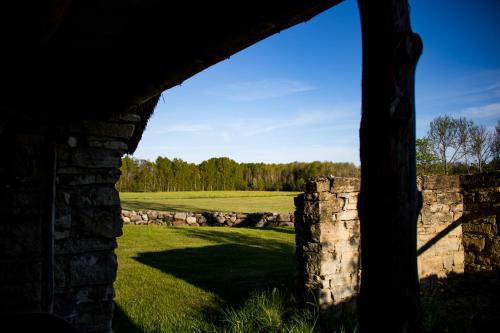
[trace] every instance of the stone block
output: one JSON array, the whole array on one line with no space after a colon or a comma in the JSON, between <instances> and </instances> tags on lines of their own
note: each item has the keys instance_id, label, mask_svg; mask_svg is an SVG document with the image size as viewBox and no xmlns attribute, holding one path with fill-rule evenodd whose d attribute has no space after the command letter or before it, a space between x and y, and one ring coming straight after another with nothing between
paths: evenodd
<instances>
[{"instance_id":1,"label":"stone block","mask_svg":"<svg viewBox=\"0 0 500 333\"><path fill-rule=\"evenodd\" d=\"M420 279L430 276L435 275L442 278L445 273L442 257L437 256L418 256L419 276Z\"/></svg>"},{"instance_id":2,"label":"stone block","mask_svg":"<svg viewBox=\"0 0 500 333\"><path fill-rule=\"evenodd\" d=\"M75 207L81 207L104 206L120 206L120 200L118 192L114 186L100 185L95 185L93 186L78 186L72 194L71 199L71 205Z\"/></svg>"},{"instance_id":3,"label":"stone block","mask_svg":"<svg viewBox=\"0 0 500 333\"><path fill-rule=\"evenodd\" d=\"M448 192L434 191L435 193L436 199L438 203L446 204L450 205L453 204L459 204L463 203L463 197L461 193L457 191L453 192Z\"/></svg>"},{"instance_id":4,"label":"stone block","mask_svg":"<svg viewBox=\"0 0 500 333\"><path fill-rule=\"evenodd\" d=\"M179 213L175 213L173 217L175 221L185 221L187 217L187 213L181 212L177 212Z\"/></svg>"},{"instance_id":5,"label":"stone block","mask_svg":"<svg viewBox=\"0 0 500 333\"><path fill-rule=\"evenodd\" d=\"M360 190L360 179L358 178L339 177L335 177L334 179L333 177L332 183L333 183L331 187L330 192L334 193L345 192L359 192Z\"/></svg>"},{"instance_id":6,"label":"stone block","mask_svg":"<svg viewBox=\"0 0 500 333\"><path fill-rule=\"evenodd\" d=\"M119 138L126 139L130 139L134 132L135 126L132 124L119 124L105 121L89 120L84 121L79 121L71 124L70 128L70 132L76 134L80 134L98 136Z\"/></svg>"},{"instance_id":7,"label":"stone block","mask_svg":"<svg viewBox=\"0 0 500 333\"><path fill-rule=\"evenodd\" d=\"M97 251L110 251L116 248L117 244L116 239L112 238L89 238L82 237L78 238L71 238L60 240L55 240L55 246L54 251L56 255L71 254L71 255Z\"/></svg>"},{"instance_id":8,"label":"stone block","mask_svg":"<svg viewBox=\"0 0 500 333\"><path fill-rule=\"evenodd\" d=\"M442 175L438 176L422 176L422 186L424 190L449 190L460 189L461 185L460 184L460 176L456 175L451 175L445 176Z\"/></svg>"},{"instance_id":9,"label":"stone block","mask_svg":"<svg viewBox=\"0 0 500 333\"><path fill-rule=\"evenodd\" d=\"M292 218L290 214L288 213L281 213L277 215L277 222L291 222L292 220Z\"/></svg>"},{"instance_id":10,"label":"stone block","mask_svg":"<svg viewBox=\"0 0 500 333\"><path fill-rule=\"evenodd\" d=\"M186 218L186 222L191 225L192 224L197 223L197 220L195 216L189 216Z\"/></svg>"},{"instance_id":11,"label":"stone block","mask_svg":"<svg viewBox=\"0 0 500 333\"><path fill-rule=\"evenodd\" d=\"M138 214L133 214L132 216L131 214L130 220L132 223L136 223L137 222L142 221L142 216Z\"/></svg>"},{"instance_id":12,"label":"stone block","mask_svg":"<svg viewBox=\"0 0 500 333\"><path fill-rule=\"evenodd\" d=\"M94 285L110 284L113 283L116 277L117 263L116 257L114 253L110 252L106 253L98 252L96 253L88 253L72 257L70 261L70 282L71 286Z\"/></svg>"},{"instance_id":13,"label":"stone block","mask_svg":"<svg viewBox=\"0 0 500 333\"><path fill-rule=\"evenodd\" d=\"M342 198L335 198L334 200L328 201L322 201L318 202L318 208L321 210L319 211L320 217L320 222L327 221L331 221L331 216L335 213L339 212L343 209L345 205L346 199Z\"/></svg>"},{"instance_id":14,"label":"stone block","mask_svg":"<svg viewBox=\"0 0 500 333\"><path fill-rule=\"evenodd\" d=\"M437 194L435 190L422 190L421 193L422 193L422 197L423 203L428 204L436 203L437 201Z\"/></svg>"},{"instance_id":15,"label":"stone block","mask_svg":"<svg viewBox=\"0 0 500 333\"><path fill-rule=\"evenodd\" d=\"M90 236L95 236L109 238L117 237L122 235L122 228L123 222L120 213L120 206L110 206L108 207L90 207L74 210L72 217L74 221L76 221L78 229L85 235Z\"/></svg>"},{"instance_id":16,"label":"stone block","mask_svg":"<svg viewBox=\"0 0 500 333\"><path fill-rule=\"evenodd\" d=\"M454 215L452 212L448 211L432 211L427 205L422 208L421 212L422 218L422 223L429 225L438 224L448 224L454 221L453 220Z\"/></svg>"},{"instance_id":17,"label":"stone block","mask_svg":"<svg viewBox=\"0 0 500 333\"><path fill-rule=\"evenodd\" d=\"M465 233L478 234L490 236L495 236L498 232L496 224L491 224L489 220L485 219L482 223L465 223L462 225L464 234Z\"/></svg>"},{"instance_id":18,"label":"stone block","mask_svg":"<svg viewBox=\"0 0 500 333\"><path fill-rule=\"evenodd\" d=\"M454 267L453 271L457 273L463 273L464 269L465 261L465 255L463 251L459 251L461 252L457 252L453 253L453 265Z\"/></svg>"},{"instance_id":19,"label":"stone block","mask_svg":"<svg viewBox=\"0 0 500 333\"><path fill-rule=\"evenodd\" d=\"M480 252L485 248L486 242L484 237L477 235L468 234L464 234L463 241L464 239L464 246L466 250L471 251L475 253L479 253Z\"/></svg>"},{"instance_id":20,"label":"stone block","mask_svg":"<svg viewBox=\"0 0 500 333\"><path fill-rule=\"evenodd\" d=\"M112 301L115 296L115 292L113 287L110 283L109 285L103 285L83 286L76 288L71 289L70 293L70 297L75 300L78 304L92 302L92 303L106 301Z\"/></svg>"},{"instance_id":21,"label":"stone block","mask_svg":"<svg viewBox=\"0 0 500 333\"><path fill-rule=\"evenodd\" d=\"M321 192L326 192L330 191L330 180L326 178L315 178L317 179L307 181L306 184L306 193Z\"/></svg>"},{"instance_id":22,"label":"stone block","mask_svg":"<svg viewBox=\"0 0 500 333\"><path fill-rule=\"evenodd\" d=\"M312 200L329 201L334 200L337 196L336 194L329 192L321 192L319 193L313 193L312 196L307 196L308 200ZM308 195L310 195L309 193Z\"/></svg>"},{"instance_id":23,"label":"stone block","mask_svg":"<svg viewBox=\"0 0 500 333\"><path fill-rule=\"evenodd\" d=\"M476 202L483 203L498 203L500 194L499 190L495 189L483 189L485 190L481 190L477 191L475 196Z\"/></svg>"},{"instance_id":24,"label":"stone block","mask_svg":"<svg viewBox=\"0 0 500 333\"><path fill-rule=\"evenodd\" d=\"M101 137L88 136L87 139L87 144L89 147L100 148L115 150L121 151L124 152L128 151L129 147L128 147L127 143L121 140Z\"/></svg>"},{"instance_id":25,"label":"stone block","mask_svg":"<svg viewBox=\"0 0 500 333\"><path fill-rule=\"evenodd\" d=\"M479 188L494 187L499 188L499 179L500 179L498 170L493 172L486 173L467 175L463 175L459 178L461 178L461 184L463 188L470 191Z\"/></svg>"},{"instance_id":26,"label":"stone block","mask_svg":"<svg viewBox=\"0 0 500 333\"><path fill-rule=\"evenodd\" d=\"M500 237L497 236L497 237L491 239L491 251L496 257L500 257Z\"/></svg>"},{"instance_id":27,"label":"stone block","mask_svg":"<svg viewBox=\"0 0 500 333\"><path fill-rule=\"evenodd\" d=\"M334 298L330 289L328 288L324 288L326 289L321 289L319 292L319 305L322 306L326 306L332 304L333 304Z\"/></svg>"},{"instance_id":28,"label":"stone block","mask_svg":"<svg viewBox=\"0 0 500 333\"><path fill-rule=\"evenodd\" d=\"M109 120L111 121L120 122L137 122L141 121L141 117L137 114L131 113L118 113L120 114L116 114L109 116Z\"/></svg>"},{"instance_id":29,"label":"stone block","mask_svg":"<svg viewBox=\"0 0 500 333\"><path fill-rule=\"evenodd\" d=\"M121 160L122 152L116 150L95 148L79 148L74 151L71 158L71 162L72 166L76 167L89 168L119 168L121 164Z\"/></svg>"},{"instance_id":30,"label":"stone block","mask_svg":"<svg viewBox=\"0 0 500 333\"><path fill-rule=\"evenodd\" d=\"M337 222L324 223L320 224L320 242L324 243L328 241L334 243L343 240L349 240L351 233L347 226L341 221L335 221Z\"/></svg>"},{"instance_id":31,"label":"stone block","mask_svg":"<svg viewBox=\"0 0 500 333\"><path fill-rule=\"evenodd\" d=\"M186 220L173 220L172 223L173 226L179 227L184 226L188 226L188 224L184 221Z\"/></svg>"},{"instance_id":32,"label":"stone block","mask_svg":"<svg viewBox=\"0 0 500 333\"><path fill-rule=\"evenodd\" d=\"M341 211L336 214L336 219L340 221L351 220L356 220L359 218L358 215L358 211L356 210L344 210L346 211Z\"/></svg>"}]
</instances>

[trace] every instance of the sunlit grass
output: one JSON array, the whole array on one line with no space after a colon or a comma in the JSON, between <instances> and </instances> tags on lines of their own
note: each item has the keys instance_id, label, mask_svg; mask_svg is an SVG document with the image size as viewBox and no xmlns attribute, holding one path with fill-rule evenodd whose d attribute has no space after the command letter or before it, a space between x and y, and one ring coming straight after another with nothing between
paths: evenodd
<instances>
[{"instance_id":1,"label":"sunlit grass","mask_svg":"<svg viewBox=\"0 0 500 333\"><path fill-rule=\"evenodd\" d=\"M189 192L124 192L120 193L121 202L124 209L135 210L152 210L175 211L201 212L206 211L237 212L243 212L247 213L258 212L291 212L295 211L293 199L299 192L280 192L258 191L193 191Z\"/></svg>"},{"instance_id":2,"label":"sunlit grass","mask_svg":"<svg viewBox=\"0 0 500 333\"><path fill-rule=\"evenodd\" d=\"M294 232L289 229L271 229L215 228L182 228L124 225L124 234L119 240L119 246L116 252L119 263L118 275L115 283L117 311L114 324L116 332L184 332L209 331L214 329L220 309L230 305L239 306L253 290L261 290L276 287L285 287L293 282L294 266Z\"/></svg>"}]
</instances>

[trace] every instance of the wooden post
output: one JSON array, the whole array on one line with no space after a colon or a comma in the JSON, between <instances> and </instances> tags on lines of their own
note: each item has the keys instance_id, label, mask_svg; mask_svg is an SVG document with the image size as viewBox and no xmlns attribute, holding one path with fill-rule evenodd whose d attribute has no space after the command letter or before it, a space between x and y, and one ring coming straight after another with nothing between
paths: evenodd
<instances>
[{"instance_id":1,"label":"wooden post","mask_svg":"<svg viewBox=\"0 0 500 333\"><path fill-rule=\"evenodd\" d=\"M358 307L362 332L418 332L420 328L420 312L416 246L416 223L421 200L416 187L414 78L416 65L423 48L421 38L411 30L407 0L358 0L361 19L363 44L362 111L360 134L361 181L360 198L358 206L361 225L361 283Z\"/></svg>"}]
</instances>

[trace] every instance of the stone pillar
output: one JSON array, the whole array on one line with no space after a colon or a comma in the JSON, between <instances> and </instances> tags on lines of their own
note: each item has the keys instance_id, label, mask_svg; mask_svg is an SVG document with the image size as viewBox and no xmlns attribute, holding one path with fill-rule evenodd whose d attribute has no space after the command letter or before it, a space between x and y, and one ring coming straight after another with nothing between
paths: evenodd
<instances>
[{"instance_id":1,"label":"stone pillar","mask_svg":"<svg viewBox=\"0 0 500 333\"><path fill-rule=\"evenodd\" d=\"M117 247L116 238L122 234L122 226L120 200L115 185L120 175L121 158L128 149L128 143L134 132L135 124L141 121L141 116L134 114L123 114L99 119L80 120L72 123L63 131L58 149L57 187L55 233L55 313L67 320L82 332L111 332L111 325L113 314L114 282L117 269L117 259L113 251Z\"/></svg>"},{"instance_id":2,"label":"stone pillar","mask_svg":"<svg viewBox=\"0 0 500 333\"><path fill-rule=\"evenodd\" d=\"M295 199L297 208L295 219L298 268L299 272L299 282L303 292L319 302L322 308L351 302L358 292L360 271L359 263L360 249L359 223L357 209L357 200L359 192L360 179L350 178L330 178L318 178L307 182L305 193Z\"/></svg>"}]
</instances>

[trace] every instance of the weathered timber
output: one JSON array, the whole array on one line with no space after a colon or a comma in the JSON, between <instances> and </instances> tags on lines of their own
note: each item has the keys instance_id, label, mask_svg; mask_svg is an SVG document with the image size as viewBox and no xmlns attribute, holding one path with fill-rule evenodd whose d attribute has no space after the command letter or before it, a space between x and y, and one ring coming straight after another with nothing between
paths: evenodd
<instances>
[{"instance_id":1,"label":"weathered timber","mask_svg":"<svg viewBox=\"0 0 500 333\"><path fill-rule=\"evenodd\" d=\"M358 0L361 19L363 46L362 113L360 133L361 185L358 207L361 229L361 259L362 267L360 292L358 303L361 332L416 332L420 330L419 297L416 245L416 224L420 204L416 185L415 156L415 113L414 82L415 68L423 47L420 37L411 30L407 0L386 0L380 1ZM378 212L380 206L392 207L382 217ZM379 253L384 253L385 260L380 261ZM381 300L386 300L386 306L380 306ZM385 187L383 193L378 190Z\"/></svg>"}]
</instances>

